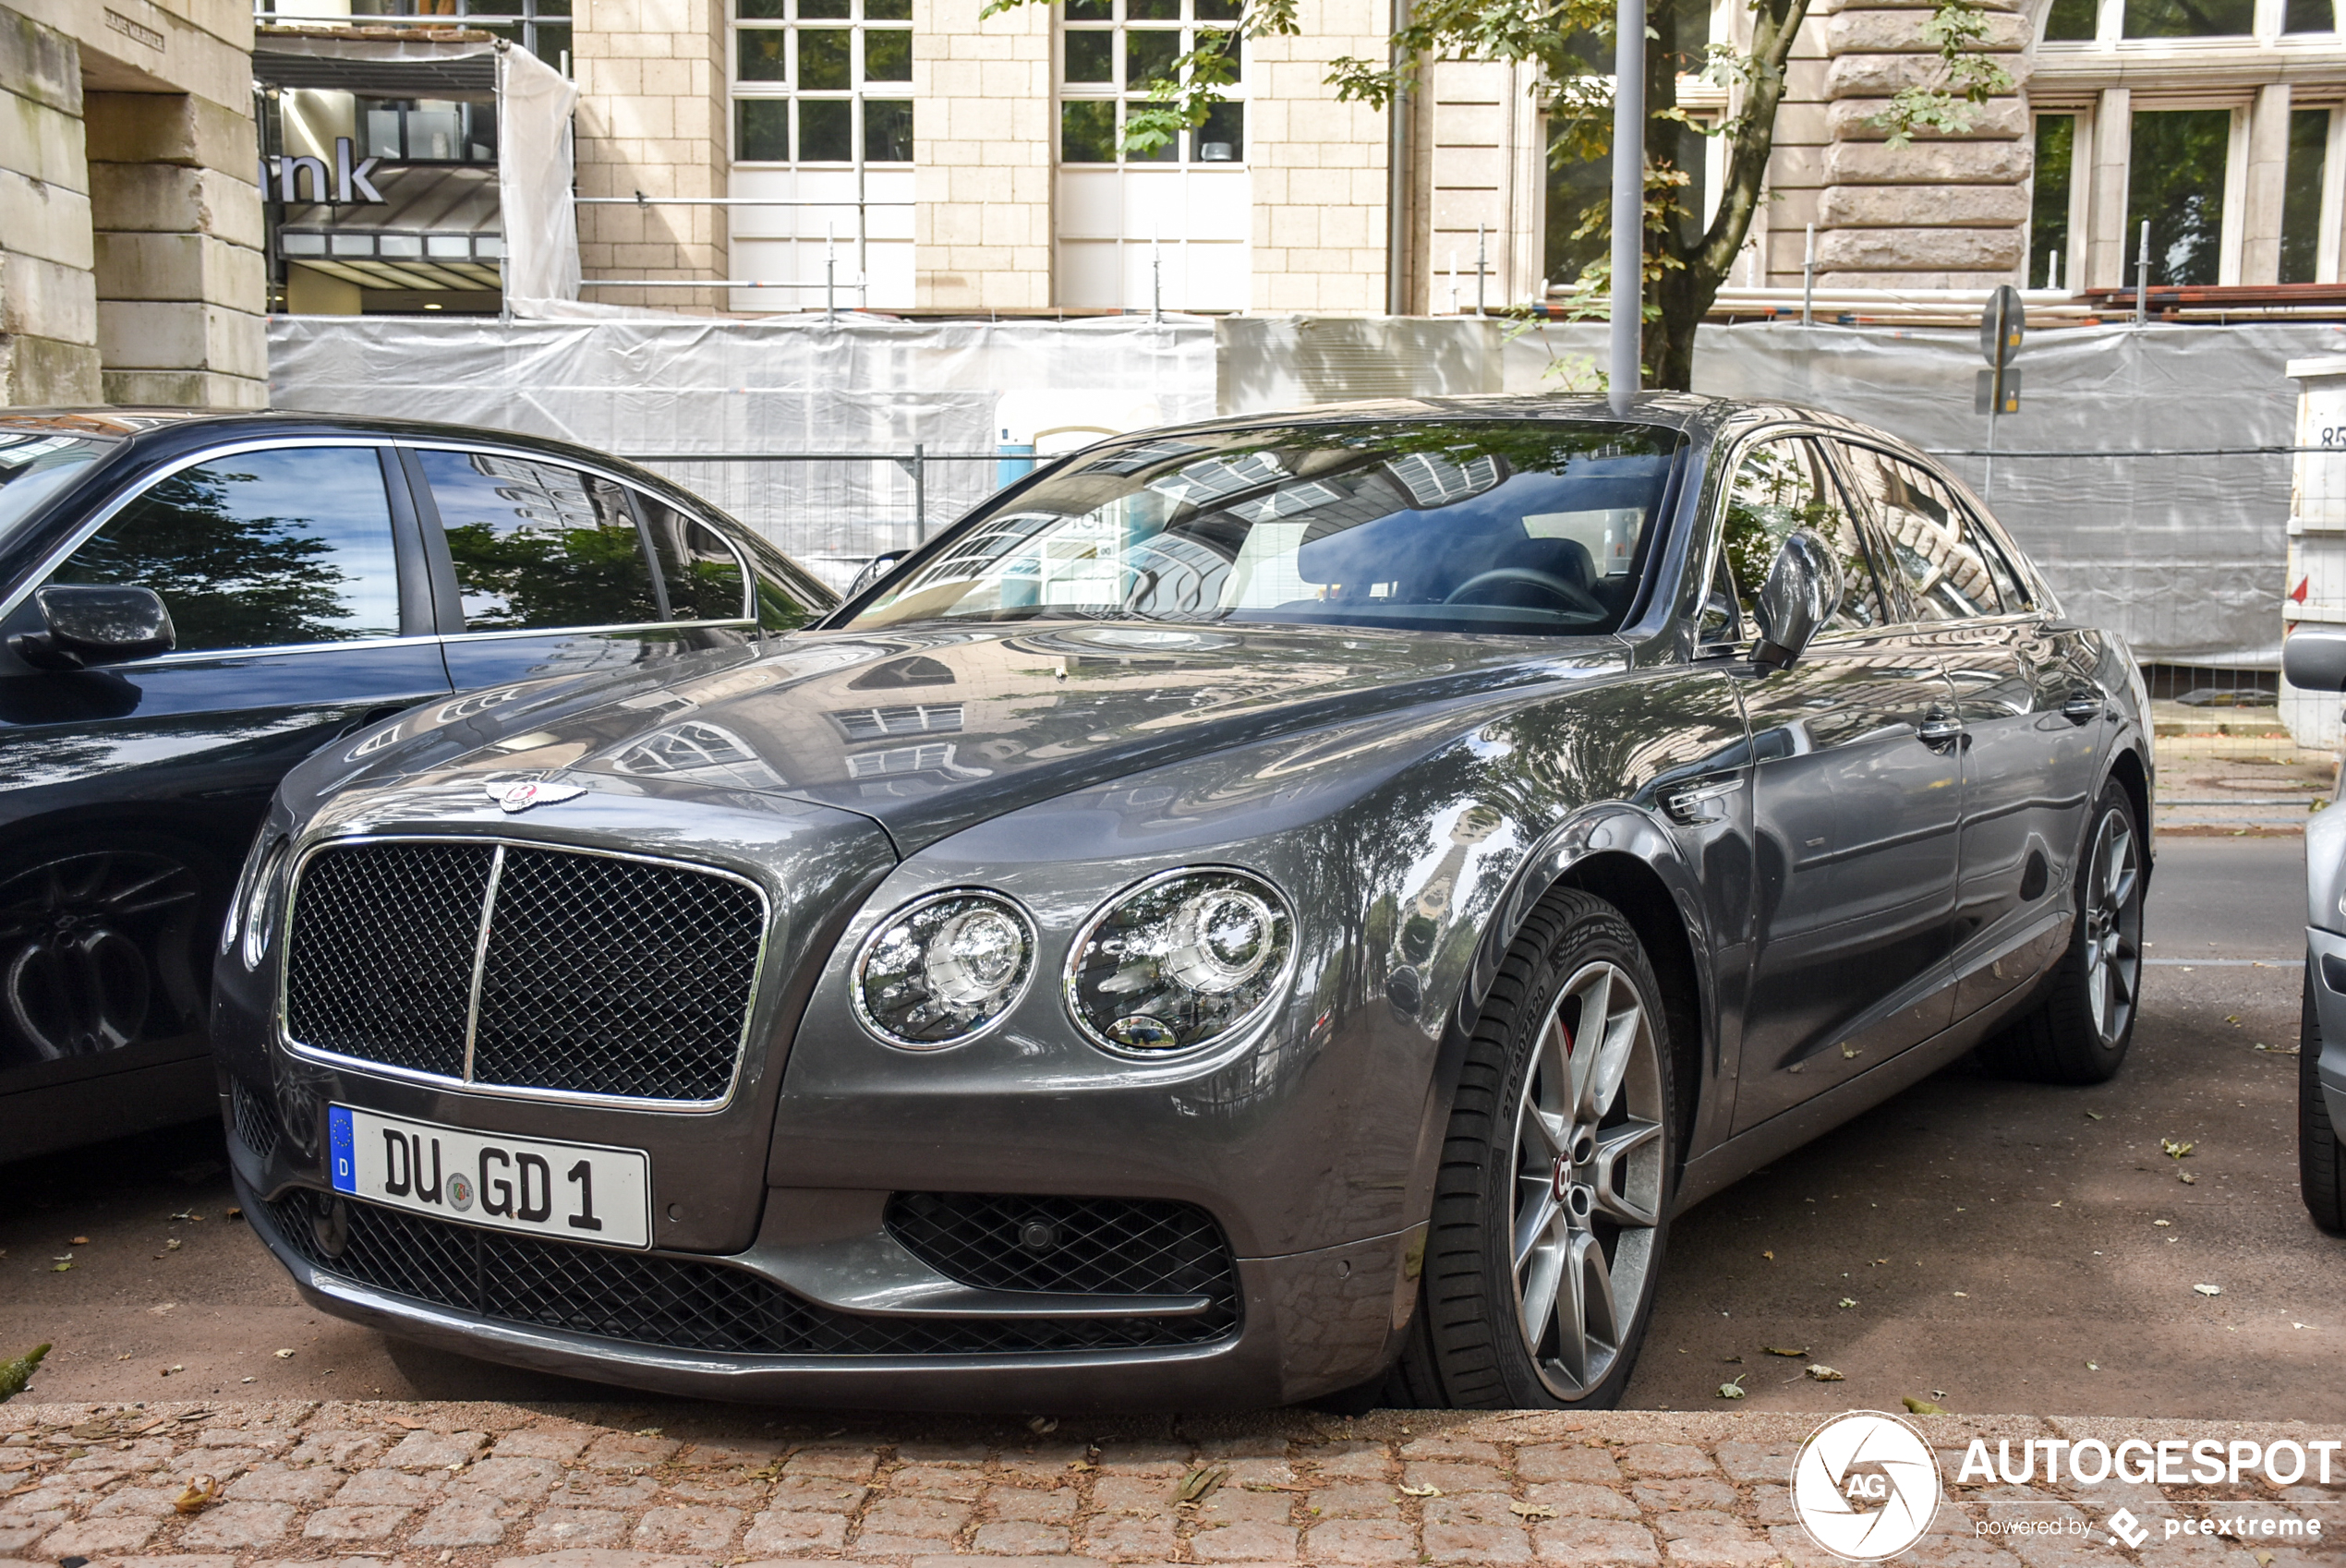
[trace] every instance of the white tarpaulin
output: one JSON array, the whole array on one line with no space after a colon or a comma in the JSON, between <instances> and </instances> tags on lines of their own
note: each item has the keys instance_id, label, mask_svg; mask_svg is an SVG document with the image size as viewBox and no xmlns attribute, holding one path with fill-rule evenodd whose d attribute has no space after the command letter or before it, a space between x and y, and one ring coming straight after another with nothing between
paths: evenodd
<instances>
[{"instance_id":1,"label":"white tarpaulin","mask_svg":"<svg viewBox=\"0 0 2346 1568\"><path fill-rule=\"evenodd\" d=\"M1100 392L1098 431L1206 416L1222 412L1347 396L1563 388L1543 372L1560 357L1587 387L1604 353L1602 323L1553 327L1508 343L1498 321L1304 324L1283 319L1181 320L909 321L809 315L755 322L675 317L565 321L302 318L272 320L272 386L278 406L348 412L410 410L431 417L560 436L623 453L740 452L989 455L1001 439L1034 440L1032 407L1080 406ZM1699 391L1811 404L1870 422L1939 453L1975 486L2045 569L2074 618L2122 631L2145 660L2247 668L2277 666L2292 468L2285 448L2293 440L2295 396L2286 360L2346 349L2346 326L2254 325L2072 328L2032 333L2020 352L2021 411L2000 421L2001 459L1988 486L1985 417L1972 412L1978 335L1970 330L1784 325L1705 327L1699 340L1695 380ZM887 457L858 463L657 464L834 575L957 515L997 484L991 461L928 462L920 481Z\"/></svg>"},{"instance_id":2,"label":"white tarpaulin","mask_svg":"<svg viewBox=\"0 0 2346 1568\"><path fill-rule=\"evenodd\" d=\"M412 416L556 437L624 455L676 454L648 464L710 499L830 577L844 580L869 555L914 543L923 523L939 527L997 487L997 453L1007 428L1021 443L1057 434L1046 452L1126 428L1205 417L1215 412L1214 325L1197 319L907 321L849 314L829 322L811 312L792 318L742 320L662 317L591 320L299 317L271 320L272 403L282 409ZM689 453L873 454L868 459L792 463L692 462ZM916 476L908 461L918 445L925 455Z\"/></svg>"},{"instance_id":3,"label":"white tarpaulin","mask_svg":"<svg viewBox=\"0 0 2346 1568\"><path fill-rule=\"evenodd\" d=\"M502 278L508 309L528 315L534 303L576 300L581 271L574 203L572 111L579 93L574 84L525 50L508 47L498 51L500 203L505 247Z\"/></svg>"},{"instance_id":4,"label":"white tarpaulin","mask_svg":"<svg viewBox=\"0 0 2346 1568\"><path fill-rule=\"evenodd\" d=\"M1998 420L1997 447L2008 454L1994 462L1991 487L1984 456L1945 455L2046 571L2073 619L2122 631L2144 661L2252 669L2278 669L2292 460L2286 451L2254 453L2240 449L2287 447L2295 440L2297 388L2284 371L2289 359L2346 349L2346 327L2323 324L2172 325L2072 327L2030 333L2015 359L2023 386L2019 411ZM1759 324L1704 328L1698 338L1694 384L1699 392L1809 404L1869 423L1941 454L1978 452L1988 446L1988 417L1974 412L1974 376L1984 368L1977 330ZM1552 355L1578 366L1583 385L1604 356L1602 324L1547 329L1507 346L1505 382L1512 390L1536 386Z\"/></svg>"}]
</instances>

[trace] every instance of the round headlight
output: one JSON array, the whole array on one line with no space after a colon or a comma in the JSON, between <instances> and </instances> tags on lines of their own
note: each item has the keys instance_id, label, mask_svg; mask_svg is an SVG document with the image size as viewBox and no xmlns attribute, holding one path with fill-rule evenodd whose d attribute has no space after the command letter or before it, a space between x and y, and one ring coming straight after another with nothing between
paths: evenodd
<instances>
[{"instance_id":1,"label":"round headlight","mask_svg":"<svg viewBox=\"0 0 2346 1568\"><path fill-rule=\"evenodd\" d=\"M1079 939L1071 955L1067 984L1070 1007L1077 1022L1095 1043L1120 1054L1148 1056L1185 1051L1213 1043L1247 1023L1271 1000L1285 974L1292 946L1292 923L1285 899L1267 881L1245 872L1216 869L1169 873L1142 884L1110 903Z\"/></svg>"},{"instance_id":2,"label":"round headlight","mask_svg":"<svg viewBox=\"0 0 2346 1568\"><path fill-rule=\"evenodd\" d=\"M259 969L273 934L272 928L274 920L278 879L284 868L289 840L279 838L261 857L254 877L249 908L245 914L241 946L241 959L248 970Z\"/></svg>"},{"instance_id":3,"label":"round headlight","mask_svg":"<svg viewBox=\"0 0 2346 1568\"><path fill-rule=\"evenodd\" d=\"M855 964L851 990L858 1019L882 1039L911 1049L928 1049L956 1044L984 1031L1006 1013L1022 994L1032 971L1035 944L1033 927L1021 908L997 894L949 891L917 900L888 917L867 938Z\"/></svg>"}]
</instances>

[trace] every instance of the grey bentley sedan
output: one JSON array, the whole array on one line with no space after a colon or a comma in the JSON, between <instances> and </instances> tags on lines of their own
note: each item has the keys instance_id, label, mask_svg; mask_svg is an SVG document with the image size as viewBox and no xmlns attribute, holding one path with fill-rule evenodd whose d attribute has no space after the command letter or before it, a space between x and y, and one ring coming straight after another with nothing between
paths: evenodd
<instances>
[{"instance_id":1,"label":"grey bentley sedan","mask_svg":"<svg viewBox=\"0 0 2346 1568\"><path fill-rule=\"evenodd\" d=\"M2120 639L2074 623L1974 495L1919 452L1869 428L1800 410L1654 393L1620 420L1591 401L1495 398L1364 405L1160 430L1094 445L1007 489L865 585L816 628L642 669L514 685L417 711L328 748L286 779L244 871L222 939L212 1022L236 1179L256 1228L318 1308L468 1355L673 1393L797 1404L1008 1410L1258 1405L1319 1397L1456 1406L1606 1405L1621 1397L1650 1316L1673 1214L1975 1049L2005 1072L2076 1084L2117 1070L2134 1025L2152 764L2140 677Z\"/></svg>"}]
</instances>

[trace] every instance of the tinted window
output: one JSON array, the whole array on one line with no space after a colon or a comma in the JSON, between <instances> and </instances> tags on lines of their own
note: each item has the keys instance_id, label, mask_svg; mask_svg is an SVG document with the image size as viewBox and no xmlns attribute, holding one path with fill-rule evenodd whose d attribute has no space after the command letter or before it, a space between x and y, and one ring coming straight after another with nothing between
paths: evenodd
<instances>
[{"instance_id":1,"label":"tinted window","mask_svg":"<svg viewBox=\"0 0 2346 1568\"><path fill-rule=\"evenodd\" d=\"M655 499L639 493L636 500L643 508L666 591L671 619L678 621L739 620L747 614L742 562L725 540L710 528Z\"/></svg>"},{"instance_id":2,"label":"tinted window","mask_svg":"<svg viewBox=\"0 0 2346 1568\"><path fill-rule=\"evenodd\" d=\"M1276 427L1167 436L1097 448L955 530L935 554L892 576L852 624L865 628L919 620L1126 619L1335 623L1475 631L1583 634L1614 630L1632 603L1680 440L1675 431L1528 419Z\"/></svg>"},{"instance_id":3,"label":"tinted window","mask_svg":"<svg viewBox=\"0 0 2346 1568\"><path fill-rule=\"evenodd\" d=\"M1745 452L1732 481L1724 523L1723 553L1745 604L1754 603L1783 540L1796 528L1808 527L1823 537L1838 556L1844 577L1841 608L1821 631L1858 631L1880 624L1881 599L1857 527L1844 507L1814 442L1802 438L1764 443Z\"/></svg>"},{"instance_id":4,"label":"tinted window","mask_svg":"<svg viewBox=\"0 0 2346 1568\"><path fill-rule=\"evenodd\" d=\"M117 513L48 580L55 584L127 584L153 589L166 602L181 651L282 645L397 635L399 625L396 561L381 462L373 448L299 448L242 453L182 470L152 487Z\"/></svg>"},{"instance_id":5,"label":"tinted window","mask_svg":"<svg viewBox=\"0 0 2346 1568\"><path fill-rule=\"evenodd\" d=\"M620 487L562 466L501 454L425 451L418 453L444 530L463 600L464 621L467 631L643 624L662 620L640 533Z\"/></svg>"},{"instance_id":6,"label":"tinted window","mask_svg":"<svg viewBox=\"0 0 2346 1568\"><path fill-rule=\"evenodd\" d=\"M1969 518L1941 482L1917 465L1869 448L1842 447L1850 476L1871 508L1893 568L1905 580L1918 620L1943 621L1998 614L2002 609L1995 579Z\"/></svg>"}]
</instances>

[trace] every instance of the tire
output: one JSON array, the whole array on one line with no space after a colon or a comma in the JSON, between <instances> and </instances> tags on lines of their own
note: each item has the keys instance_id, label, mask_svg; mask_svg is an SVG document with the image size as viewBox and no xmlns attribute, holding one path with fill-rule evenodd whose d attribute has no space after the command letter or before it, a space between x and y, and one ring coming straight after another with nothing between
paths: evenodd
<instances>
[{"instance_id":1,"label":"tire","mask_svg":"<svg viewBox=\"0 0 2346 1568\"><path fill-rule=\"evenodd\" d=\"M226 873L213 855L184 841L157 834L128 831L111 835L67 835L36 847L21 846L0 860L0 1067L97 1057L124 1047L181 1038L201 1039L208 1002L213 944L224 917Z\"/></svg>"},{"instance_id":2,"label":"tire","mask_svg":"<svg viewBox=\"0 0 2346 1568\"><path fill-rule=\"evenodd\" d=\"M2323 1039L2312 986L2316 956L2308 952L2304 992L2299 1052L2299 1157L2302 1194L2314 1224L2330 1234L2346 1235L2346 1146L2341 1146L2319 1085L2317 1066Z\"/></svg>"},{"instance_id":3,"label":"tire","mask_svg":"<svg viewBox=\"0 0 2346 1568\"><path fill-rule=\"evenodd\" d=\"M2118 1071L2127 1053L2139 1009L2144 882L2140 828L2131 797L2113 780L2097 801L2076 878L2076 915L2069 946L2054 971L2043 1000L1979 1048L1985 1065L2002 1076L2059 1084L2084 1085L2107 1081Z\"/></svg>"},{"instance_id":4,"label":"tire","mask_svg":"<svg viewBox=\"0 0 2346 1568\"><path fill-rule=\"evenodd\" d=\"M1660 988L1635 933L1614 907L1583 891L1559 888L1534 910L1502 966L1466 1052L1437 1180L1418 1307L1385 1395L1387 1403L1417 1407L1610 1409L1621 1399L1649 1321L1667 1227L1666 1201L1678 1153L1671 1044ZM1534 1237L1519 1255L1514 1240L1519 1233Z\"/></svg>"}]
</instances>

